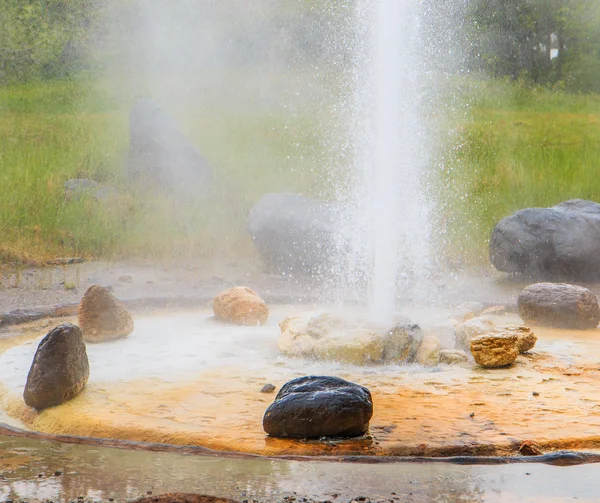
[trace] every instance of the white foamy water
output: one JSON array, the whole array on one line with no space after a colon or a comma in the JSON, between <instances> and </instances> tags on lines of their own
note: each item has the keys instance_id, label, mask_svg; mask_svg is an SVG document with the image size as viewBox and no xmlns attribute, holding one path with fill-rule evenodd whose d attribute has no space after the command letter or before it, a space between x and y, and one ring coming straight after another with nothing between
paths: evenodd
<instances>
[{"instance_id":1,"label":"white foamy water","mask_svg":"<svg viewBox=\"0 0 600 503\"><path fill-rule=\"evenodd\" d=\"M135 331L127 337L103 343L85 343L90 367L89 382L99 384L154 379L167 383L179 383L193 381L203 372L215 369L233 368L237 370L242 369L253 375L263 375L273 379L287 380L300 375L315 374L364 376L376 373L395 375L399 372L420 372L424 370L416 365L408 366L392 365L360 367L334 362L327 362L281 357L276 345L281 333L278 323L284 318L291 315L315 315L321 312L298 306L279 306L274 308L267 324L263 326L247 327L227 324L216 321L209 311L175 313L164 315L135 317ZM45 332L41 332L38 339L12 348L0 355L1 383L13 394L22 394L29 370L38 345ZM430 311L419 315L432 320Z\"/></svg>"},{"instance_id":2,"label":"white foamy water","mask_svg":"<svg viewBox=\"0 0 600 503\"><path fill-rule=\"evenodd\" d=\"M350 236L352 257L347 261L354 270L350 272L350 284L367 285L369 289L369 303L372 321L379 324L390 324L395 309L398 289L409 290L427 277L429 262L429 209L423 185L425 150L420 113L421 67L418 63L417 49L419 41L419 8L417 1L377 0L360 0L357 5L357 22L361 35L357 43L353 136L355 160L353 183L352 210L345 236Z\"/></svg>"},{"instance_id":3,"label":"white foamy water","mask_svg":"<svg viewBox=\"0 0 600 503\"><path fill-rule=\"evenodd\" d=\"M177 382L192 379L200 372L222 366L260 364L277 356L276 341L280 332L275 321L260 327L231 326L214 320L208 312L174 314L166 316L150 316L135 318L135 331L127 337L103 343L85 343L90 367L90 381L99 382L129 381L150 378L157 378L164 382ZM39 341L38 340L10 349L0 356L0 366L3 370L3 381L11 389L23 387Z\"/></svg>"}]
</instances>

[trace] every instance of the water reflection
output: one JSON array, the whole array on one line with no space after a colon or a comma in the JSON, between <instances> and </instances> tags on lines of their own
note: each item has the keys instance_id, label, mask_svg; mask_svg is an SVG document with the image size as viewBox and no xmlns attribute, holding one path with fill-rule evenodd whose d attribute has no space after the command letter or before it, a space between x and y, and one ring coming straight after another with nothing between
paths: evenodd
<instances>
[{"instance_id":1,"label":"water reflection","mask_svg":"<svg viewBox=\"0 0 600 503\"><path fill-rule=\"evenodd\" d=\"M444 464L348 464L321 462L297 462L262 459L228 459L71 445L0 436L0 501L24 499L31 503L44 500L67 501L81 496L94 501L105 501L112 497L119 502L134 498L151 491L155 494L176 491L204 493L241 500L280 501L284 496L292 494L323 500L348 501L353 497L364 496L374 500L449 503L509 502L516 501L528 502L595 501L600 491L599 477L600 467L594 464L563 468L543 465L467 466Z\"/></svg>"}]
</instances>

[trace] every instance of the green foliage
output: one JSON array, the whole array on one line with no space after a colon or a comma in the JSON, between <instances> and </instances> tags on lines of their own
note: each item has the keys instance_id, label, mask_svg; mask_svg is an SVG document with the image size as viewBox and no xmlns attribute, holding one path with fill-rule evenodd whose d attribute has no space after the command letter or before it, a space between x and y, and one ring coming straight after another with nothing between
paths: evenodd
<instances>
[{"instance_id":1,"label":"green foliage","mask_svg":"<svg viewBox=\"0 0 600 503\"><path fill-rule=\"evenodd\" d=\"M582 92L600 92L600 81L597 77L600 65L600 1L590 0L422 0L427 15L423 26L428 25L432 33L425 35L462 52L465 37L472 67L495 76L525 77L536 83ZM1 0L0 5L0 84L52 77L63 77L86 68L121 65L130 71L146 63L148 44L144 38L144 10L161 12L167 2L136 0ZM185 2L170 2L168 8L176 19L184 19L191 24L210 31L211 23L226 23L226 35L232 56L240 64L256 58L268 58L271 51L278 49L284 64L305 65L341 65L347 63L356 29L352 24L354 0L257 2L241 2L233 0L205 3L206 11L192 10ZM551 49L558 50L558 58L551 58ZM444 66L442 57L435 65Z\"/></svg>"},{"instance_id":2,"label":"green foliage","mask_svg":"<svg viewBox=\"0 0 600 503\"><path fill-rule=\"evenodd\" d=\"M499 220L523 207L547 207L572 198L590 199L600 202L600 186L597 182L597 169L600 156L600 95L579 95L501 81L479 81L471 83L464 91L471 101L469 121L453 125L451 143L455 147L448 150L441 163L438 193L441 197L440 219L441 237L449 243L448 254L479 262L487 261L487 244L492 228Z\"/></svg>"},{"instance_id":3,"label":"green foliage","mask_svg":"<svg viewBox=\"0 0 600 503\"><path fill-rule=\"evenodd\" d=\"M526 77L537 83L562 86L578 91L589 92L600 92L600 80L596 78L600 64L600 3L595 0L474 0L470 3L468 33L471 43L471 52L475 67L496 76ZM553 58L552 49L558 51L558 56Z\"/></svg>"},{"instance_id":4,"label":"green foliage","mask_svg":"<svg viewBox=\"0 0 600 503\"><path fill-rule=\"evenodd\" d=\"M90 0L3 0L0 4L0 18L2 22L0 33L0 83L23 81L33 78L62 76L81 67L84 57L84 44L94 11L94 2Z\"/></svg>"},{"instance_id":5,"label":"green foliage","mask_svg":"<svg viewBox=\"0 0 600 503\"><path fill-rule=\"evenodd\" d=\"M305 107L292 116L247 105L243 108L203 107L186 111L185 131L213 165L216 181L211 196L183 205L157 194L138 197L125 180L121 169L127 148L127 115L133 97L126 92L118 95L102 87L90 89L86 82L71 80L23 84L0 88L0 185L3 191L0 200L0 256L25 259L64 256L175 258L239 259L251 257L255 252L244 228L248 211L263 194L275 191L296 191L330 198L340 177L326 177L333 167L322 132L314 128L325 119L318 107ZM597 164L600 157L600 95L578 95L530 85L523 81L461 81L465 100L470 102L468 120L462 115L441 125L440 138L449 138L437 172L431 168L439 204L435 233L447 250L447 258L483 262L487 261L487 241L494 223L516 210L528 206L548 206L576 196L600 201L600 186L597 182ZM89 177L116 188L119 194L103 202L90 198L66 200L62 183L75 177Z\"/></svg>"},{"instance_id":6,"label":"green foliage","mask_svg":"<svg viewBox=\"0 0 600 503\"><path fill-rule=\"evenodd\" d=\"M308 107L292 116L254 107L248 102L242 114L239 107L189 105L181 124L191 140L211 162L215 176L214 191L206 198L182 202L157 194L137 194L124 177L123 164L128 146L128 115L134 96L125 92L118 94L111 84L90 88L87 81L68 80L30 83L0 87L0 186L3 190L0 199L0 258L39 261L56 256L172 258L207 258L236 259L252 256L253 247L245 228L248 211L264 193L276 191L298 191L308 194L325 193L321 169L328 163L322 153L321 138L312 123L321 111ZM90 178L117 189L117 194L105 200L85 197L79 200L65 198L63 183L70 178Z\"/></svg>"}]
</instances>

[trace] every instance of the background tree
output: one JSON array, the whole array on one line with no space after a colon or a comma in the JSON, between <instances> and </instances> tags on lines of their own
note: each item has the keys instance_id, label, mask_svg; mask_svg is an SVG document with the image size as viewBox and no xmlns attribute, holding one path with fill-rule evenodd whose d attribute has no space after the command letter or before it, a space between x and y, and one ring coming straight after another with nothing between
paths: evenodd
<instances>
[{"instance_id":1,"label":"background tree","mask_svg":"<svg viewBox=\"0 0 600 503\"><path fill-rule=\"evenodd\" d=\"M59 76L80 67L84 60L85 41L95 9L93 0L1 0L0 5L0 20L2 24L0 31L0 81L21 81L36 77L48 77Z\"/></svg>"},{"instance_id":2,"label":"background tree","mask_svg":"<svg viewBox=\"0 0 600 503\"><path fill-rule=\"evenodd\" d=\"M471 59L473 67L496 76L526 77L543 84L563 84L575 90L600 92L600 57L600 3L595 0L472 0L468 10L468 34L471 44Z\"/></svg>"}]
</instances>

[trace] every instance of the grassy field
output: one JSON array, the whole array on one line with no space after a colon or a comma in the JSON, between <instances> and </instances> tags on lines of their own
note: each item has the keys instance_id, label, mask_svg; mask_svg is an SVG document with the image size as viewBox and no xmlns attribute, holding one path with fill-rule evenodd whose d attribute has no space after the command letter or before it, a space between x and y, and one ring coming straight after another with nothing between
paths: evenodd
<instances>
[{"instance_id":1,"label":"grassy field","mask_svg":"<svg viewBox=\"0 0 600 503\"><path fill-rule=\"evenodd\" d=\"M483 81L467 83L462 91L469 105L467 118L450 125L448 147L438 172L438 186L450 188L439 191L441 204L438 225L446 231L444 235L450 253L464 261L480 263L488 259L488 240L492 228L498 220L523 207L547 207L572 198L584 198L600 202L600 181L597 176L600 165L600 95L576 95L528 87L518 83Z\"/></svg>"},{"instance_id":2,"label":"grassy field","mask_svg":"<svg viewBox=\"0 0 600 503\"><path fill-rule=\"evenodd\" d=\"M256 94L236 96L233 83L226 106L209 95L191 107L170 107L190 139L211 162L217 181L210 197L182 205L159 195L135 196L124 175L123 166L128 144L128 111L138 93L125 86L92 85L80 80L36 83L0 88L0 257L5 261L41 262L52 257L77 256L115 258L215 258L237 260L254 253L244 227L249 208L266 192L291 190L330 198L335 191L325 173L335 161L328 142L326 109L313 97L304 106L284 107L269 95L261 104L247 98ZM446 150L432 171L440 205L434 228L450 259L479 263L486 261L488 235L497 220L524 206L549 206L577 196L600 201L600 184L596 170L600 167L600 95L580 96L528 87L521 84L493 81L461 83L462 100L470 105L466 112L444 121L439 138L445 138ZM63 184L68 178L92 178L115 188L119 194L107 201L65 199Z\"/></svg>"},{"instance_id":3,"label":"grassy field","mask_svg":"<svg viewBox=\"0 0 600 503\"><path fill-rule=\"evenodd\" d=\"M79 256L88 257L170 259L218 257L236 260L254 252L245 228L248 211L261 196L271 191L298 191L315 195L324 185L319 168L323 159L320 134L313 125L316 111L308 108L301 112L249 102L240 104L243 96L233 97L223 106L216 107L210 95L191 106L169 107L190 139L211 163L216 181L210 196L186 203L156 194L136 195L123 173L128 144L128 116L131 105L145 90L114 87L110 82L92 86L80 81L60 81L0 88L0 233L0 255L3 259L37 263L52 257ZM115 188L119 194L106 202L84 197L81 201L66 200L63 185L69 178L90 178Z\"/></svg>"}]
</instances>

